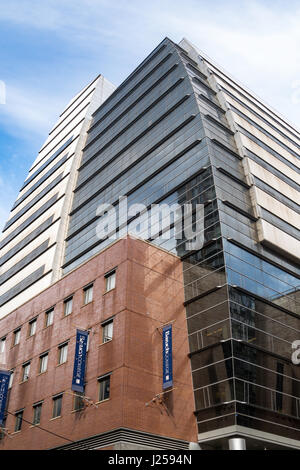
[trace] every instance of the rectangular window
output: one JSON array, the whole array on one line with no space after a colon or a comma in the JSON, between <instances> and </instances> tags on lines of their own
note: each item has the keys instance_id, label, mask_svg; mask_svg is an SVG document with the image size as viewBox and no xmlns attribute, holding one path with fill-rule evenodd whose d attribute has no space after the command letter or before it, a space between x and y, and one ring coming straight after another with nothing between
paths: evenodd
<instances>
[{"instance_id":1,"label":"rectangular window","mask_svg":"<svg viewBox=\"0 0 300 470\"><path fill-rule=\"evenodd\" d=\"M44 354L40 356L39 367L39 373L42 373L47 371L48 359L48 353L44 353Z\"/></svg>"},{"instance_id":2,"label":"rectangular window","mask_svg":"<svg viewBox=\"0 0 300 470\"><path fill-rule=\"evenodd\" d=\"M116 271L111 271L111 272L105 275L106 281L106 292L107 292L115 288L116 282Z\"/></svg>"},{"instance_id":3,"label":"rectangular window","mask_svg":"<svg viewBox=\"0 0 300 470\"><path fill-rule=\"evenodd\" d=\"M59 346L59 353L58 364L62 364L66 362L67 360L68 347L68 343L64 343L63 345Z\"/></svg>"},{"instance_id":4,"label":"rectangular window","mask_svg":"<svg viewBox=\"0 0 300 470\"><path fill-rule=\"evenodd\" d=\"M93 285L91 284L83 289L84 291L84 304L86 304L90 303L93 299Z\"/></svg>"},{"instance_id":5,"label":"rectangular window","mask_svg":"<svg viewBox=\"0 0 300 470\"><path fill-rule=\"evenodd\" d=\"M14 376L14 370L11 370L8 387L10 389L12 388Z\"/></svg>"},{"instance_id":6,"label":"rectangular window","mask_svg":"<svg viewBox=\"0 0 300 470\"><path fill-rule=\"evenodd\" d=\"M35 335L36 331L37 321L37 319L35 319L29 322L29 326L28 335L29 337Z\"/></svg>"},{"instance_id":7,"label":"rectangular window","mask_svg":"<svg viewBox=\"0 0 300 470\"><path fill-rule=\"evenodd\" d=\"M45 326L47 327L53 324L54 313L54 309L53 308L49 310L45 313Z\"/></svg>"},{"instance_id":8,"label":"rectangular window","mask_svg":"<svg viewBox=\"0 0 300 470\"><path fill-rule=\"evenodd\" d=\"M21 329L17 329L19 330L15 330L14 333L14 337L13 344L14 346L18 344L19 344L20 340L20 337Z\"/></svg>"},{"instance_id":9,"label":"rectangular window","mask_svg":"<svg viewBox=\"0 0 300 470\"><path fill-rule=\"evenodd\" d=\"M54 397L53 398L53 409L52 418L55 418L61 416L62 404L62 399L63 395L59 395Z\"/></svg>"},{"instance_id":10,"label":"rectangular window","mask_svg":"<svg viewBox=\"0 0 300 470\"><path fill-rule=\"evenodd\" d=\"M42 403L38 403L38 404L33 405L33 425L37 425L40 424L41 415L42 407Z\"/></svg>"},{"instance_id":11,"label":"rectangular window","mask_svg":"<svg viewBox=\"0 0 300 470\"><path fill-rule=\"evenodd\" d=\"M109 399L110 395L110 375L106 375L108 376L101 377L98 379L99 385L99 401L103 401Z\"/></svg>"},{"instance_id":12,"label":"rectangular window","mask_svg":"<svg viewBox=\"0 0 300 470\"><path fill-rule=\"evenodd\" d=\"M30 367L30 362L29 362L25 364L23 364L22 369L22 380L23 382L28 380L29 379Z\"/></svg>"},{"instance_id":13,"label":"rectangular window","mask_svg":"<svg viewBox=\"0 0 300 470\"><path fill-rule=\"evenodd\" d=\"M64 315L67 316L71 314L72 313L72 309L73 297L70 297L64 301Z\"/></svg>"},{"instance_id":14,"label":"rectangular window","mask_svg":"<svg viewBox=\"0 0 300 470\"><path fill-rule=\"evenodd\" d=\"M5 337L1 339L0 342L0 354L5 352L6 338L7 337Z\"/></svg>"},{"instance_id":15,"label":"rectangular window","mask_svg":"<svg viewBox=\"0 0 300 470\"><path fill-rule=\"evenodd\" d=\"M20 431L22 426L23 416L23 410L22 410L15 413L15 417L16 418L15 423L15 432Z\"/></svg>"},{"instance_id":16,"label":"rectangular window","mask_svg":"<svg viewBox=\"0 0 300 470\"><path fill-rule=\"evenodd\" d=\"M113 320L110 320L103 324L102 325L102 339L103 343L107 342L112 340L113 336Z\"/></svg>"}]
</instances>

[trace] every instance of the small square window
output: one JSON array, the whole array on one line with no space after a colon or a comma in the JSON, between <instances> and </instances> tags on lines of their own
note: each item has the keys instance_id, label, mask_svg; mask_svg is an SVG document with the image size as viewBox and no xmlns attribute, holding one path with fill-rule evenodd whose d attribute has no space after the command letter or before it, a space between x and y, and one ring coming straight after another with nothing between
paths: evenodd
<instances>
[{"instance_id":1,"label":"small square window","mask_svg":"<svg viewBox=\"0 0 300 470\"><path fill-rule=\"evenodd\" d=\"M53 308L49 310L45 313L45 326L47 327L53 324L54 313L54 309Z\"/></svg>"},{"instance_id":2,"label":"small square window","mask_svg":"<svg viewBox=\"0 0 300 470\"><path fill-rule=\"evenodd\" d=\"M27 363L22 366L22 380L23 382L28 380L29 379L30 367L30 362Z\"/></svg>"},{"instance_id":3,"label":"small square window","mask_svg":"<svg viewBox=\"0 0 300 470\"><path fill-rule=\"evenodd\" d=\"M106 292L107 292L115 288L116 282L116 271L113 271L105 275L106 281Z\"/></svg>"},{"instance_id":4,"label":"small square window","mask_svg":"<svg viewBox=\"0 0 300 470\"><path fill-rule=\"evenodd\" d=\"M101 377L98 379L99 385L99 401L103 401L109 399L110 395L110 375L106 375L108 376Z\"/></svg>"},{"instance_id":5,"label":"small square window","mask_svg":"<svg viewBox=\"0 0 300 470\"><path fill-rule=\"evenodd\" d=\"M103 343L107 342L112 340L113 336L113 320L110 320L102 325L102 339Z\"/></svg>"},{"instance_id":6,"label":"small square window","mask_svg":"<svg viewBox=\"0 0 300 470\"><path fill-rule=\"evenodd\" d=\"M32 424L35 425L41 424L40 423L42 407L42 403L37 403L39 404L33 405L33 420Z\"/></svg>"},{"instance_id":7,"label":"small square window","mask_svg":"<svg viewBox=\"0 0 300 470\"><path fill-rule=\"evenodd\" d=\"M48 353L46 353L40 356L39 367L39 373L42 373L47 371L48 361Z\"/></svg>"},{"instance_id":8,"label":"small square window","mask_svg":"<svg viewBox=\"0 0 300 470\"><path fill-rule=\"evenodd\" d=\"M19 344L20 340L21 329L17 329L19 330L15 330L14 333L14 337L13 344L14 346L18 344Z\"/></svg>"},{"instance_id":9,"label":"small square window","mask_svg":"<svg viewBox=\"0 0 300 470\"><path fill-rule=\"evenodd\" d=\"M89 285L83 289L84 291L84 304L86 304L90 303L93 299L93 285Z\"/></svg>"},{"instance_id":10,"label":"small square window","mask_svg":"<svg viewBox=\"0 0 300 470\"><path fill-rule=\"evenodd\" d=\"M67 316L71 314L72 312L73 297L71 297L67 299L64 302L64 315Z\"/></svg>"},{"instance_id":11,"label":"small square window","mask_svg":"<svg viewBox=\"0 0 300 470\"><path fill-rule=\"evenodd\" d=\"M62 399L63 395L59 395L55 397L53 397L53 409L52 418L55 418L61 416L62 406Z\"/></svg>"},{"instance_id":12,"label":"small square window","mask_svg":"<svg viewBox=\"0 0 300 470\"><path fill-rule=\"evenodd\" d=\"M36 332L37 320L35 319L29 322L29 326L28 335L29 337L35 335Z\"/></svg>"},{"instance_id":13,"label":"small square window","mask_svg":"<svg viewBox=\"0 0 300 470\"><path fill-rule=\"evenodd\" d=\"M68 343L64 343L63 345L59 346L59 353L58 364L62 364L66 362L67 360L68 347Z\"/></svg>"},{"instance_id":14,"label":"small square window","mask_svg":"<svg viewBox=\"0 0 300 470\"><path fill-rule=\"evenodd\" d=\"M22 426L23 416L23 411L23 410L16 413L15 414L16 421L15 422L15 432L20 431Z\"/></svg>"}]
</instances>

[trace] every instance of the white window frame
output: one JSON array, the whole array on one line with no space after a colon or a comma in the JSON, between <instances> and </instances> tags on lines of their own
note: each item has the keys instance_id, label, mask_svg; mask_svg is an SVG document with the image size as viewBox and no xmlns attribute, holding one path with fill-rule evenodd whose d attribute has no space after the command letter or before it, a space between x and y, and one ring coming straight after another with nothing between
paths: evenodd
<instances>
[{"instance_id":1,"label":"white window frame","mask_svg":"<svg viewBox=\"0 0 300 470\"><path fill-rule=\"evenodd\" d=\"M93 298L93 290L94 284L91 284L83 288L84 294L84 305L86 305L91 302L92 302Z\"/></svg>"},{"instance_id":2,"label":"white window frame","mask_svg":"<svg viewBox=\"0 0 300 470\"><path fill-rule=\"evenodd\" d=\"M20 342L21 328L20 328L14 331L14 342L13 344L14 346L19 344Z\"/></svg>"},{"instance_id":3,"label":"white window frame","mask_svg":"<svg viewBox=\"0 0 300 470\"><path fill-rule=\"evenodd\" d=\"M24 382L28 380L29 379L30 369L30 362L26 362L28 363L23 364L22 369L22 382Z\"/></svg>"},{"instance_id":4,"label":"white window frame","mask_svg":"<svg viewBox=\"0 0 300 470\"><path fill-rule=\"evenodd\" d=\"M68 316L72 313L73 309L73 296L71 296L64 300L64 316Z\"/></svg>"},{"instance_id":5,"label":"white window frame","mask_svg":"<svg viewBox=\"0 0 300 470\"><path fill-rule=\"evenodd\" d=\"M45 326L46 328L52 325L53 324L54 314L54 308L51 308L45 312ZM50 322L49 320L50 318Z\"/></svg>"},{"instance_id":6,"label":"white window frame","mask_svg":"<svg viewBox=\"0 0 300 470\"><path fill-rule=\"evenodd\" d=\"M113 324L114 320L112 319L105 321L102 325L102 342L105 343L111 341L113 338Z\"/></svg>"},{"instance_id":7,"label":"white window frame","mask_svg":"<svg viewBox=\"0 0 300 470\"><path fill-rule=\"evenodd\" d=\"M68 342L66 342L59 346L59 350L58 365L63 364L67 362L68 350Z\"/></svg>"},{"instance_id":8,"label":"white window frame","mask_svg":"<svg viewBox=\"0 0 300 470\"><path fill-rule=\"evenodd\" d=\"M49 353L45 353L41 355L40 354L39 373L43 373L47 371L48 365L48 363Z\"/></svg>"},{"instance_id":9,"label":"white window frame","mask_svg":"<svg viewBox=\"0 0 300 470\"><path fill-rule=\"evenodd\" d=\"M28 336L30 337L35 335L36 334L37 322L37 318L34 319L29 322L29 327Z\"/></svg>"},{"instance_id":10,"label":"white window frame","mask_svg":"<svg viewBox=\"0 0 300 470\"><path fill-rule=\"evenodd\" d=\"M116 270L113 270L105 275L106 283L106 292L108 292L114 289L116 285Z\"/></svg>"}]
</instances>

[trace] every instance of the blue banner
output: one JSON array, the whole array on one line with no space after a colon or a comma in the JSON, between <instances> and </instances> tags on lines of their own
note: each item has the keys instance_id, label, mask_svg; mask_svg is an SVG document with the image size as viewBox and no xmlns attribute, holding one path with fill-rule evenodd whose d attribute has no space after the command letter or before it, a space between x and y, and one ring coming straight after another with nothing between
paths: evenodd
<instances>
[{"instance_id":1,"label":"blue banner","mask_svg":"<svg viewBox=\"0 0 300 470\"><path fill-rule=\"evenodd\" d=\"M9 381L11 373L9 371L5 371L1 370L0 373L0 426L4 425L3 424L6 407L7 398Z\"/></svg>"},{"instance_id":2,"label":"blue banner","mask_svg":"<svg viewBox=\"0 0 300 470\"><path fill-rule=\"evenodd\" d=\"M163 340L163 390L173 386L173 373L172 350L172 324L167 326L163 327L163 332L162 336Z\"/></svg>"},{"instance_id":3,"label":"blue banner","mask_svg":"<svg viewBox=\"0 0 300 470\"><path fill-rule=\"evenodd\" d=\"M88 336L88 332L86 331L77 330L76 339L76 344L75 353L73 374L71 390L83 393L84 391L85 370L86 364L86 357Z\"/></svg>"}]
</instances>

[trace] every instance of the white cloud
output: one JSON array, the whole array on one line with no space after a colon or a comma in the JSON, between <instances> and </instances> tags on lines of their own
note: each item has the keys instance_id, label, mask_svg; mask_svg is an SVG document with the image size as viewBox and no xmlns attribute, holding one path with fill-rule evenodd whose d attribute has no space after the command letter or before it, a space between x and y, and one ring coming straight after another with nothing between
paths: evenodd
<instances>
[{"instance_id":1,"label":"white cloud","mask_svg":"<svg viewBox=\"0 0 300 470\"><path fill-rule=\"evenodd\" d=\"M94 64L98 71L114 81L110 74L122 79L167 35L176 42L185 37L214 59L240 81L292 121L299 122L300 113L299 104L300 54L300 6L298 1L269 0L245 1L234 0L209 2L202 0L153 0L149 2L145 0L21 0L0 0L0 21L14 29L46 35L60 54L60 44L69 45L64 50L65 56L58 56L57 63L61 60L70 64L70 73L66 76L61 68L61 90L53 88L52 77L58 82L55 58L48 64L46 54L35 59L29 56L35 68L32 74L43 72L45 83L22 81L22 76L15 74L7 78L7 105L0 105L0 123L6 131L28 140L35 140L37 147L42 143L61 110L72 96L74 83L90 79L89 65ZM7 189L0 186L0 226L2 214L7 211L2 202ZM103 56L108 56L109 61L103 62ZM76 66L77 61L84 66Z\"/></svg>"}]
</instances>

